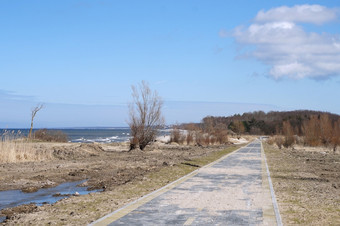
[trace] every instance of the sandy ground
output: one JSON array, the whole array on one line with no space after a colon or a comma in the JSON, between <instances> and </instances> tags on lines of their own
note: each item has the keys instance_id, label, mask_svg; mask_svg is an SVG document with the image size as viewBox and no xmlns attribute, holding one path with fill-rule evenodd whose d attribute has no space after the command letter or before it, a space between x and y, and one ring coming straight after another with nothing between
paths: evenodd
<instances>
[{"instance_id":1,"label":"sandy ground","mask_svg":"<svg viewBox=\"0 0 340 226\"><path fill-rule=\"evenodd\" d=\"M22 189L24 191L35 191L40 188L55 186L63 182L76 181L88 179L83 185L93 189L104 189L104 192L65 199L51 205L37 206L31 204L1 211L2 214L7 215L8 219L5 224L11 225L28 223L35 224L72 224L76 223L86 224L99 218L105 212L111 211L138 197L143 194L127 194L128 189L136 184L151 183L147 175L153 172L157 172L165 168L178 165L186 161L208 155L208 154L225 148L227 146L200 147L194 146L183 146L158 143L148 147L145 151L135 150L128 153L128 144L94 144L56 143L34 143L35 149L53 154L53 160L40 162L32 162L0 164L0 190ZM141 193L151 191L141 189ZM164 181L165 185L170 181Z\"/></svg>"},{"instance_id":2,"label":"sandy ground","mask_svg":"<svg viewBox=\"0 0 340 226\"><path fill-rule=\"evenodd\" d=\"M230 137L232 138L228 138L230 142L231 142L235 144L245 144L249 142L248 140L242 137L238 139L239 138L234 138Z\"/></svg>"},{"instance_id":3,"label":"sandy ground","mask_svg":"<svg viewBox=\"0 0 340 226\"><path fill-rule=\"evenodd\" d=\"M279 205L280 211L284 225L294 225L298 224L307 225L340 225L340 154L324 148L311 148L298 146L288 149L284 149L280 150L274 146L264 145L265 150L275 191Z\"/></svg>"}]
</instances>

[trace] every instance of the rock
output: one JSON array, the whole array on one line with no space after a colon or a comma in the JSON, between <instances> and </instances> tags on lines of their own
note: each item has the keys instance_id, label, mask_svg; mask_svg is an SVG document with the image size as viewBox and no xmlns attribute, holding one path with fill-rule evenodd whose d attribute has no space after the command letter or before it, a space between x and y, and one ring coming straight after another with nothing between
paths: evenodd
<instances>
[{"instance_id":1,"label":"rock","mask_svg":"<svg viewBox=\"0 0 340 226\"><path fill-rule=\"evenodd\" d=\"M76 193L75 191L74 196L80 196L80 195L77 191Z\"/></svg>"},{"instance_id":2,"label":"rock","mask_svg":"<svg viewBox=\"0 0 340 226\"><path fill-rule=\"evenodd\" d=\"M76 176L76 173L74 172L69 172L69 174L67 175L72 176Z\"/></svg>"},{"instance_id":3,"label":"rock","mask_svg":"<svg viewBox=\"0 0 340 226\"><path fill-rule=\"evenodd\" d=\"M37 187L25 187L27 188L23 188L22 191L22 192L27 193L31 193L36 192L40 189Z\"/></svg>"}]
</instances>

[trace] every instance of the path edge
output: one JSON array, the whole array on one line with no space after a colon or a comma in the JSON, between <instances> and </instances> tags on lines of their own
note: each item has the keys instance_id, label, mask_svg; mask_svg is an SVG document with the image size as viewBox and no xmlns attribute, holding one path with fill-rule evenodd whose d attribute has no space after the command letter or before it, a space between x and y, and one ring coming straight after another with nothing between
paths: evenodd
<instances>
[{"instance_id":1,"label":"path edge","mask_svg":"<svg viewBox=\"0 0 340 226\"><path fill-rule=\"evenodd\" d=\"M269 168L267 162L266 156L264 151L262 141L261 142L261 151L263 151L264 157L266 168L268 179L270 190L271 195L272 199L272 202L274 209L276 220L278 226L283 226L282 219L279 210L278 205L275 194L271 179L270 174Z\"/></svg>"}]
</instances>

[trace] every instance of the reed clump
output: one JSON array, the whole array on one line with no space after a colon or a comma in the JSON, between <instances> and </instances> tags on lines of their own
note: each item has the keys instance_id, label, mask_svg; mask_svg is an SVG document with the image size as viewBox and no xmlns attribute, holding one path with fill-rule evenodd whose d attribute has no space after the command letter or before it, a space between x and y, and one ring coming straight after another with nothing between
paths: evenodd
<instances>
[{"instance_id":1,"label":"reed clump","mask_svg":"<svg viewBox=\"0 0 340 226\"><path fill-rule=\"evenodd\" d=\"M22 135L20 131L17 132L5 130L1 135L0 144L0 163L16 163L21 162L42 161L49 160L53 158L52 153L45 150L39 150L34 147L34 143Z\"/></svg>"},{"instance_id":2,"label":"reed clump","mask_svg":"<svg viewBox=\"0 0 340 226\"><path fill-rule=\"evenodd\" d=\"M180 144L194 145L202 146L228 144L228 129L219 125L215 126L207 125L203 123L201 127L193 124L185 124L180 126L176 125L173 128L170 137L170 143L172 142Z\"/></svg>"}]
</instances>

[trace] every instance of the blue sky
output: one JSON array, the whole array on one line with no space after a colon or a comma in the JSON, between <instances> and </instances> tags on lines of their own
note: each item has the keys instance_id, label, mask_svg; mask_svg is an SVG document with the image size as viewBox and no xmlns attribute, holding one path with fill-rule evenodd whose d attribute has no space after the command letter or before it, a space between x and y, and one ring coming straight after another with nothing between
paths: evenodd
<instances>
[{"instance_id":1,"label":"blue sky","mask_svg":"<svg viewBox=\"0 0 340 226\"><path fill-rule=\"evenodd\" d=\"M0 7L0 128L29 127L31 107L43 102L46 107L37 114L35 127L112 126L124 126L128 117L127 103L131 100L131 86L145 80L165 101L163 112L167 123L184 122L196 122L207 115L228 115L257 110L287 110L306 109L326 111L340 114L340 14L338 1L126 1L44 1L30 1L2 0Z\"/></svg>"}]
</instances>

